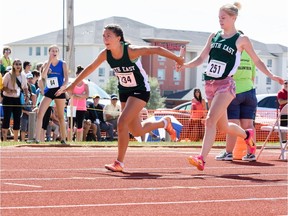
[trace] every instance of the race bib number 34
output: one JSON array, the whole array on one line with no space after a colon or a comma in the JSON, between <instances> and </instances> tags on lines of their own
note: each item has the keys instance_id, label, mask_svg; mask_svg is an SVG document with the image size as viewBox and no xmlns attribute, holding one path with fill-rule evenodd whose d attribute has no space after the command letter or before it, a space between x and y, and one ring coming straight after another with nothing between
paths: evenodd
<instances>
[{"instance_id":1,"label":"race bib number 34","mask_svg":"<svg viewBox=\"0 0 288 216\"><path fill-rule=\"evenodd\" d=\"M116 75L118 78L121 85L125 87L133 87L137 86L136 80L134 75L133 72L128 72L130 73L116 73Z\"/></svg>"},{"instance_id":2,"label":"race bib number 34","mask_svg":"<svg viewBox=\"0 0 288 216\"><path fill-rule=\"evenodd\" d=\"M54 88L58 88L59 86L57 77L50 77L52 78L47 78L47 87L50 89Z\"/></svg>"},{"instance_id":3,"label":"race bib number 34","mask_svg":"<svg viewBox=\"0 0 288 216\"><path fill-rule=\"evenodd\" d=\"M223 73L225 72L226 64L227 63L215 60L211 60L208 65L207 68L206 74L211 77L217 78L222 77Z\"/></svg>"}]
</instances>

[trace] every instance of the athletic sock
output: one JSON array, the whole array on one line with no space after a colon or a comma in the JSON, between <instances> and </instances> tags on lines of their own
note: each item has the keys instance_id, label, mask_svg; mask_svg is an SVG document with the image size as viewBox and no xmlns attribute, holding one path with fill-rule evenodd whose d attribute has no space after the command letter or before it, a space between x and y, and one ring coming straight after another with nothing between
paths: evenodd
<instances>
[{"instance_id":1,"label":"athletic sock","mask_svg":"<svg viewBox=\"0 0 288 216\"><path fill-rule=\"evenodd\" d=\"M164 123L164 129L166 129L168 124L168 121L164 118L162 119Z\"/></svg>"},{"instance_id":2,"label":"athletic sock","mask_svg":"<svg viewBox=\"0 0 288 216\"><path fill-rule=\"evenodd\" d=\"M124 163L119 161L120 160L115 160L121 165L122 169L124 167Z\"/></svg>"}]
</instances>

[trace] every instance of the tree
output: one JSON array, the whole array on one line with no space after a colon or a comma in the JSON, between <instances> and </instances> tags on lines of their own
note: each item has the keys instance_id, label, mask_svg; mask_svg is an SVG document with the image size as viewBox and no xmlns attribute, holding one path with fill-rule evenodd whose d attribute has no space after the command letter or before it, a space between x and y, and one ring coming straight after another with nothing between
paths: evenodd
<instances>
[{"instance_id":1,"label":"tree","mask_svg":"<svg viewBox=\"0 0 288 216\"><path fill-rule=\"evenodd\" d=\"M154 110L155 109L159 108L163 108L165 107L165 103L164 103L166 98L161 97L159 86L158 79L154 77L149 77L150 89L151 87L150 97L149 101L146 107L148 109Z\"/></svg>"},{"instance_id":2,"label":"tree","mask_svg":"<svg viewBox=\"0 0 288 216\"><path fill-rule=\"evenodd\" d=\"M110 77L104 89L107 93L111 95L112 94L117 94L118 96L118 81L117 77Z\"/></svg>"}]
</instances>

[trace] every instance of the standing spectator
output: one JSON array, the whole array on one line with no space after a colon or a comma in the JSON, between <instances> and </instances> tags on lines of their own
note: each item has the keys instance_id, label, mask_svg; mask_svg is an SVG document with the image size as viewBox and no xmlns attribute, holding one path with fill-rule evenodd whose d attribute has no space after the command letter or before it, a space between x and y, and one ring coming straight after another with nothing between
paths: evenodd
<instances>
[{"instance_id":1,"label":"standing spectator","mask_svg":"<svg viewBox=\"0 0 288 216\"><path fill-rule=\"evenodd\" d=\"M0 59L0 70L2 77L3 77L6 71L6 69L4 65L2 63L2 59Z\"/></svg>"},{"instance_id":2,"label":"standing spectator","mask_svg":"<svg viewBox=\"0 0 288 216\"><path fill-rule=\"evenodd\" d=\"M237 68L240 64L241 52L245 50L254 62L257 68L273 80L283 84L283 79L271 73L262 60L258 56L255 51L249 38L245 35L241 35L236 28L235 25L241 5L237 2L233 4L227 4L221 7L219 11L219 22L222 30L219 31L210 35L201 53L192 60L184 64L182 68L193 68L198 66L203 63L206 58L209 57L207 68L204 75L205 85L205 91L208 102L209 110L206 119L203 143L200 155L188 157L188 160L191 165L196 166L198 170L203 171L206 159L215 140L217 127L222 132L243 138L253 151L256 147L253 138L254 136L253 129L242 129L239 125L229 122L227 116L227 108L235 96L235 82L232 77L236 72Z\"/></svg>"},{"instance_id":3,"label":"standing spectator","mask_svg":"<svg viewBox=\"0 0 288 216\"><path fill-rule=\"evenodd\" d=\"M31 68L32 66L30 61L24 61L23 64L23 70L25 74L31 73Z\"/></svg>"},{"instance_id":4,"label":"standing spectator","mask_svg":"<svg viewBox=\"0 0 288 216\"><path fill-rule=\"evenodd\" d=\"M111 103L104 106L103 112L104 116L104 120L107 122L111 123L116 131L117 131L117 122L120 115L121 108L119 104L117 104L118 100L118 98L116 94L112 94L111 97Z\"/></svg>"},{"instance_id":5,"label":"standing spectator","mask_svg":"<svg viewBox=\"0 0 288 216\"><path fill-rule=\"evenodd\" d=\"M11 48L7 46L3 48L3 55L1 59L2 60L2 64L5 68L5 71L8 66L12 66L12 59L10 57L11 52Z\"/></svg>"},{"instance_id":6,"label":"standing spectator","mask_svg":"<svg viewBox=\"0 0 288 216\"><path fill-rule=\"evenodd\" d=\"M229 105L227 109L228 121L240 125L244 129L253 129L254 133L253 141L256 143L256 131L254 125L254 121L256 112L257 104L256 91L254 87L254 81L256 74L256 69L255 65L250 57L245 50L241 55L241 61L239 66L233 78L235 80L236 88L236 96ZM233 161L233 151L238 137L227 134L226 139L226 150L221 153L214 158L217 160ZM241 159L247 161L255 161L256 159L255 154L256 148L252 149L247 145L247 154Z\"/></svg>"},{"instance_id":7,"label":"standing spectator","mask_svg":"<svg viewBox=\"0 0 288 216\"><path fill-rule=\"evenodd\" d=\"M278 91L277 96L277 97L279 104L279 106L280 112L287 103L288 92L288 81L286 80L285 79L282 89ZM284 115L280 115L280 126L288 127L288 115L282 114ZM281 132L281 134L282 142L285 143L287 142L287 133L283 132Z\"/></svg>"},{"instance_id":8,"label":"standing spectator","mask_svg":"<svg viewBox=\"0 0 288 216\"><path fill-rule=\"evenodd\" d=\"M61 144L66 144L66 127L64 113L64 109L66 105L66 97L65 93L58 94L60 91L65 89L68 82L68 70L66 62L62 61L63 60L58 59L59 53L59 49L57 45L53 45L48 48L49 54L49 59L44 63L41 75L41 79L42 78L46 80L46 86L44 90L44 96L40 104L38 114L37 112L36 130L35 143L39 143L43 119L45 113L50 105L51 101L54 100L58 115L60 128L61 138L62 136Z\"/></svg>"},{"instance_id":9,"label":"standing spectator","mask_svg":"<svg viewBox=\"0 0 288 216\"><path fill-rule=\"evenodd\" d=\"M20 60L14 59L12 66L12 70L6 73L3 78L3 107L4 116L3 123L2 127L3 141L7 141L7 135L10 124L11 114L13 114L13 127L14 141L18 141L19 132L20 126L20 119L22 111L22 107L20 99L21 88L24 92L25 101L28 102L28 90L27 81L24 73L22 73L22 64Z\"/></svg>"},{"instance_id":10,"label":"standing spectator","mask_svg":"<svg viewBox=\"0 0 288 216\"><path fill-rule=\"evenodd\" d=\"M0 103L2 103L2 94L3 82L2 75L0 72ZM1 104L1 108L2 110L2 106Z\"/></svg>"},{"instance_id":11,"label":"standing spectator","mask_svg":"<svg viewBox=\"0 0 288 216\"><path fill-rule=\"evenodd\" d=\"M29 90L30 94L30 97L29 97L32 103L33 109L36 105L36 99L37 101L36 92L36 88L33 81L34 79L33 74L30 72L26 74L26 78L29 86L28 90L29 88L30 92Z\"/></svg>"},{"instance_id":12,"label":"standing spectator","mask_svg":"<svg viewBox=\"0 0 288 216\"><path fill-rule=\"evenodd\" d=\"M33 78L32 82L35 87L36 91L39 87L38 84L38 80L40 76L40 72L38 70L34 70L31 72L33 76Z\"/></svg>"},{"instance_id":13,"label":"standing spectator","mask_svg":"<svg viewBox=\"0 0 288 216\"><path fill-rule=\"evenodd\" d=\"M121 114L119 118L117 127L118 133L118 155L114 163L105 165L105 168L111 171L122 172L124 165L123 161L129 144L129 131L135 136L141 136L150 131L161 127L166 129L171 136L172 140L176 140L176 132L172 126L171 119L167 116L156 122L146 122L143 126L138 116L144 106L145 107L150 97L150 86L148 80L148 76L142 66L140 57L144 55L150 55L154 54L163 56L175 60L181 65L184 61L183 57L179 56L164 48L159 46L133 46L125 41L123 31L121 27L117 25L112 24L104 27L103 34L103 41L105 47L90 65L84 69L82 73L72 82L70 86L65 89L70 93L76 84L90 74L105 61L107 61L111 67L118 79L118 84L119 96L121 104Z\"/></svg>"},{"instance_id":14,"label":"standing spectator","mask_svg":"<svg viewBox=\"0 0 288 216\"><path fill-rule=\"evenodd\" d=\"M31 86L28 81L27 85L28 87L28 100L22 108L22 113L20 121L20 133L21 141L25 141L26 136L28 132L29 122L29 112L31 112L33 107L32 101L32 95ZM28 74L26 74L26 79L27 77ZM35 97L35 95L33 95L34 99ZM30 75L32 76L31 72Z\"/></svg>"},{"instance_id":15,"label":"standing spectator","mask_svg":"<svg viewBox=\"0 0 288 216\"><path fill-rule=\"evenodd\" d=\"M191 101L191 114L190 119L191 117L191 122L193 129L197 135L196 139L197 141L203 138L204 130L205 117L207 112L206 103L205 99L203 97L202 99L202 94L200 89L199 88L195 88L193 92L193 97Z\"/></svg>"},{"instance_id":16,"label":"standing spectator","mask_svg":"<svg viewBox=\"0 0 288 216\"><path fill-rule=\"evenodd\" d=\"M76 117L73 117L73 119L72 123L71 122L72 118L68 117L68 141L72 141L72 133L74 128L74 124L76 121L76 141L82 141L83 139L83 123L86 111L87 111L86 104L87 99L89 95L89 89L87 84L83 81L80 81L75 87L72 92L70 102L69 100L69 105L73 107L76 107ZM76 72L76 77L82 72L84 68L82 66L78 66ZM72 114L71 112L71 116L74 116ZM72 126L72 128L71 129L71 124Z\"/></svg>"}]
</instances>

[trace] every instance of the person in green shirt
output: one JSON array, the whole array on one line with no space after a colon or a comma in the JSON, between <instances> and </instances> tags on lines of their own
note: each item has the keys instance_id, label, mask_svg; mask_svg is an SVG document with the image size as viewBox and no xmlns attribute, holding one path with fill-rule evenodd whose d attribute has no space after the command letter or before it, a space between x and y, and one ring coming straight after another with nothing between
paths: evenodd
<instances>
[{"instance_id":1,"label":"person in green shirt","mask_svg":"<svg viewBox=\"0 0 288 216\"><path fill-rule=\"evenodd\" d=\"M245 50L241 55L241 59L240 64L233 78L235 80L236 88L236 96L229 105L227 109L228 121L240 125L244 129L250 128L254 130L254 143L256 143L255 128L253 122L254 122L257 104L256 92L254 86L254 79L256 75L256 69L255 65L250 57ZM226 150L217 155L214 159L221 161L233 161L233 155L232 153L236 143L238 137L228 134L227 133L226 140ZM247 161L256 161L255 152L256 148L252 150L247 144L247 154L241 159Z\"/></svg>"}]
</instances>

